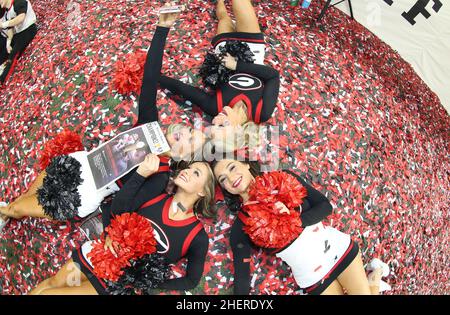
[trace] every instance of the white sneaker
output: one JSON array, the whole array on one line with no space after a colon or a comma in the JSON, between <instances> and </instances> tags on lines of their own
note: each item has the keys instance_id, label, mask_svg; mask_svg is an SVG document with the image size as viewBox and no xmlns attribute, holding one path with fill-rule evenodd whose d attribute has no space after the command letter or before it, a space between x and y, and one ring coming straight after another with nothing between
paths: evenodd
<instances>
[{"instance_id":1,"label":"white sneaker","mask_svg":"<svg viewBox=\"0 0 450 315\"><path fill-rule=\"evenodd\" d=\"M4 220L0 215L0 233L1 233L3 229L6 225L9 220L10 219ZM0 206L3 207L5 207L9 204L5 202L0 202Z\"/></svg>"},{"instance_id":2,"label":"white sneaker","mask_svg":"<svg viewBox=\"0 0 450 315\"><path fill-rule=\"evenodd\" d=\"M0 77L2 75L6 66L6 63L4 63L0 65Z\"/></svg>"},{"instance_id":3,"label":"white sneaker","mask_svg":"<svg viewBox=\"0 0 450 315\"><path fill-rule=\"evenodd\" d=\"M379 292L388 291L390 291L392 289L390 285L384 281L382 280L380 280L379 288Z\"/></svg>"},{"instance_id":4,"label":"white sneaker","mask_svg":"<svg viewBox=\"0 0 450 315\"><path fill-rule=\"evenodd\" d=\"M371 270L370 271L380 268L383 270L382 277L386 277L389 275L390 271L390 269L388 265L377 258L375 258L371 260L371 261L367 266L367 270Z\"/></svg>"}]
</instances>

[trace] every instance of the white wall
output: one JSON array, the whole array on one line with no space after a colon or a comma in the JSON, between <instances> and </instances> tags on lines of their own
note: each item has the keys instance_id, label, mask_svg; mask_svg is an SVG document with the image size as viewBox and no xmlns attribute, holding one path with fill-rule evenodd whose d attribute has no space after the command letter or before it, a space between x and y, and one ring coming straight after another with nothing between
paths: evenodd
<instances>
[{"instance_id":1,"label":"white wall","mask_svg":"<svg viewBox=\"0 0 450 315\"><path fill-rule=\"evenodd\" d=\"M450 115L450 0L353 0L352 4L354 16L356 20L370 30L399 53L405 60L411 64L417 73L438 96ZM420 13L415 18L415 24L411 25L406 18L402 16L402 12L408 12L416 3L421 5L431 14L428 19ZM335 7L349 14L348 4L346 0ZM442 4L440 9L436 13L432 6ZM393 3L389 5L385 2Z\"/></svg>"}]
</instances>

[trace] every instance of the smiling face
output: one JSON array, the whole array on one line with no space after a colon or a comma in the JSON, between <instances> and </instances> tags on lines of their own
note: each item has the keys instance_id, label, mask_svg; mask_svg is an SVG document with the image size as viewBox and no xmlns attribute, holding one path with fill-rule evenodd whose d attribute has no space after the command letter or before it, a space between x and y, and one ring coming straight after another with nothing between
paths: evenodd
<instances>
[{"instance_id":1,"label":"smiling face","mask_svg":"<svg viewBox=\"0 0 450 315\"><path fill-rule=\"evenodd\" d=\"M230 159L226 159L218 162L215 166L213 171L216 178L220 185L226 190L230 193L236 195L240 195L246 193L251 183L254 179L250 171L250 165L242 162Z\"/></svg>"},{"instance_id":2,"label":"smiling face","mask_svg":"<svg viewBox=\"0 0 450 315\"><path fill-rule=\"evenodd\" d=\"M206 136L204 135L202 131L195 129L189 127L181 124L173 124L168 127L166 135L167 141L171 148L172 155L174 158L185 159L189 159L191 155L196 151L202 148L206 140Z\"/></svg>"},{"instance_id":3,"label":"smiling face","mask_svg":"<svg viewBox=\"0 0 450 315\"><path fill-rule=\"evenodd\" d=\"M208 164L203 162L194 162L187 168L181 171L174 180L175 185L182 190L187 193L194 194L198 195L199 198L205 196L205 187L212 176L211 171Z\"/></svg>"}]
</instances>

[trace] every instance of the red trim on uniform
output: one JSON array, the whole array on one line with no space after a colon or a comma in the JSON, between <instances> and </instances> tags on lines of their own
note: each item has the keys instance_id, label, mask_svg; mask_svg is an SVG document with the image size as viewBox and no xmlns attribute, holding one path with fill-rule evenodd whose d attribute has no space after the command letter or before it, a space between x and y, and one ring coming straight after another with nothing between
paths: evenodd
<instances>
[{"instance_id":1,"label":"red trim on uniform","mask_svg":"<svg viewBox=\"0 0 450 315\"><path fill-rule=\"evenodd\" d=\"M186 238L183 244L182 249L182 258L187 252L188 248L189 248L192 241L196 236L203 228L203 225L199 222L189 233Z\"/></svg>"},{"instance_id":2,"label":"red trim on uniform","mask_svg":"<svg viewBox=\"0 0 450 315\"><path fill-rule=\"evenodd\" d=\"M222 91L219 89L218 89L216 94L217 102L217 107L218 113L222 112L223 108L223 100Z\"/></svg>"},{"instance_id":3,"label":"red trim on uniform","mask_svg":"<svg viewBox=\"0 0 450 315\"><path fill-rule=\"evenodd\" d=\"M166 156L159 156L160 162L167 164L169 163L170 158Z\"/></svg>"},{"instance_id":4,"label":"red trim on uniform","mask_svg":"<svg viewBox=\"0 0 450 315\"><path fill-rule=\"evenodd\" d=\"M247 113L250 120L252 120L252 104L250 99L244 94L240 94L236 96L229 102L228 106L232 108L233 108L236 103L242 100L246 105L247 107Z\"/></svg>"},{"instance_id":5,"label":"red trim on uniform","mask_svg":"<svg viewBox=\"0 0 450 315\"><path fill-rule=\"evenodd\" d=\"M160 166L158 170L158 172L168 172L169 170L169 166Z\"/></svg>"},{"instance_id":6,"label":"red trim on uniform","mask_svg":"<svg viewBox=\"0 0 450 315\"><path fill-rule=\"evenodd\" d=\"M261 110L262 112L263 99L260 99L260 100L257 105L256 109L254 122L259 124L260 122Z\"/></svg>"},{"instance_id":7,"label":"red trim on uniform","mask_svg":"<svg viewBox=\"0 0 450 315\"><path fill-rule=\"evenodd\" d=\"M164 193L146 202L141 206L140 206L139 210L140 209L147 207L156 203L160 201L166 197L168 195Z\"/></svg>"},{"instance_id":8,"label":"red trim on uniform","mask_svg":"<svg viewBox=\"0 0 450 315\"><path fill-rule=\"evenodd\" d=\"M188 225L197 221L196 215L189 218L182 220L174 220L169 217L169 211L171 203L173 199L173 197L169 197L165 202L162 215L163 223L169 226L172 226L179 227ZM191 210L190 208L188 211Z\"/></svg>"},{"instance_id":9,"label":"red trim on uniform","mask_svg":"<svg viewBox=\"0 0 450 315\"><path fill-rule=\"evenodd\" d=\"M102 286L106 289L106 285L103 281L102 279L98 278L95 274L93 269L86 260L84 256L81 251L81 247L78 247L77 250L78 253L80 258L81 258L80 260L83 264L97 279Z\"/></svg>"},{"instance_id":10,"label":"red trim on uniform","mask_svg":"<svg viewBox=\"0 0 450 315\"><path fill-rule=\"evenodd\" d=\"M345 258L349 253L353 247L354 245L353 241L352 240L347 250L344 254L334 266L319 282L312 286L305 289L305 290L307 293L312 291L322 284L321 283L321 282L329 277L330 275L338 266Z\"/></svg>"},{"instance_id":11,"label":"red trim on uniform","mask_svg":"<svg viewBox=\"0 0 450 315\"><path fill-rule=\"evenodd\" d=\"M243 259L243 262L246 263L250 263L251 261L251 259L250 258L247 258Z\"/></svg>"},{"instance_id":12,"label":"red trim on uniform","mask_svg":"<svg viewBox=\"0 0 450 315\"><path fill-rule=\"evenodd\" d=\"M7 82L15 67L17 63L19 57L18 55L20 54L16 54L13 59L11 66L4 80L5 84Z\"/></svg>"},{"instance_id":13,"label":"red trim on uniform","mask_svg":"<svg viewBox=\"0 0 450 315\"><path fill-rule=\"evenodd\" d=\"M239 220L240 218L242 222L245 222L246 218L246 216L243 212L239 212L237 216L238 216Z\"/></svg>"},{"instance_id":14,"label":"red trim on uniform","mask_svg":"<svg viewBox=\"0 0 450 315\"><path fill-rule=\"evenodd\" d=\"M119 178L118 180L117 178L116 183L121 189L123 186L123 184L121 180Z\"/></svg>"},{"instance_id":15,"label":"red trim on uniform","mask_svg":"<svg viewBox=\"0 0 450 315\"><path fill-rule=\"evenodd\" d=\"M254 39L238 38L234 38L226 37L221 39L216 42L215 42L214 46L216 46L220 43L224 41L236 40L238 41L249 42L265 44L265 43L264 39Z\"/></svg>"}]
</instances>

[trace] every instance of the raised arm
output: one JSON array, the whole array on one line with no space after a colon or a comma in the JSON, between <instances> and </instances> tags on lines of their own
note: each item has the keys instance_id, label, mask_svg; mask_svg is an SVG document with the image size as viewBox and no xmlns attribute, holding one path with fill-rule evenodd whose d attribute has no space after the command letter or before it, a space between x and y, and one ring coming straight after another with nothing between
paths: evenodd
<instances>
[{"instance_id":1,"label":"raised arm","mask_svg":"<svg viewBox=\"0 0 450 315\"><path fill-rule=\"evenodd\" d=\"M154 121L158 121L158 110L156 104L157 89L161 71L165 44L168 33L171 27L179 17L180 13L162 13L159 17L159 21L148 52L146 62L144 68L144 74L139 101L138 118L137 125ZM166 4L166 6L170 6L170 4Z\"/></svg>"},{"instance_id":2,"label":"raised arm","mask_svg":"<svg viewBox=\"0 0 450 315\"><path fill-rule=\"evenodd\" d=\"M158 109L156 105L157 87L162 65L165 42L170 29L167 27L157 26L149 50L148 50L146 62L144 68L144 75L139 98L138 117L137 125L147 123L153 121L158 121Z\"/></svg>"},{"instance_id":3,"label":"raised arm","mask_svg":"<svg viewBox=\"0 0 450 315\"><path fill-rule=\"evenodd\" d=\"M191 289L197 286L203 274L205 260L208 249L208 243L209 245L208 237L205 231L201 230L194 239L191 244L188 250L187 255L187 264L186 275L187 276L169 280L160 285L159 289L187 290Z\"/></svg>"}]
</instances>

